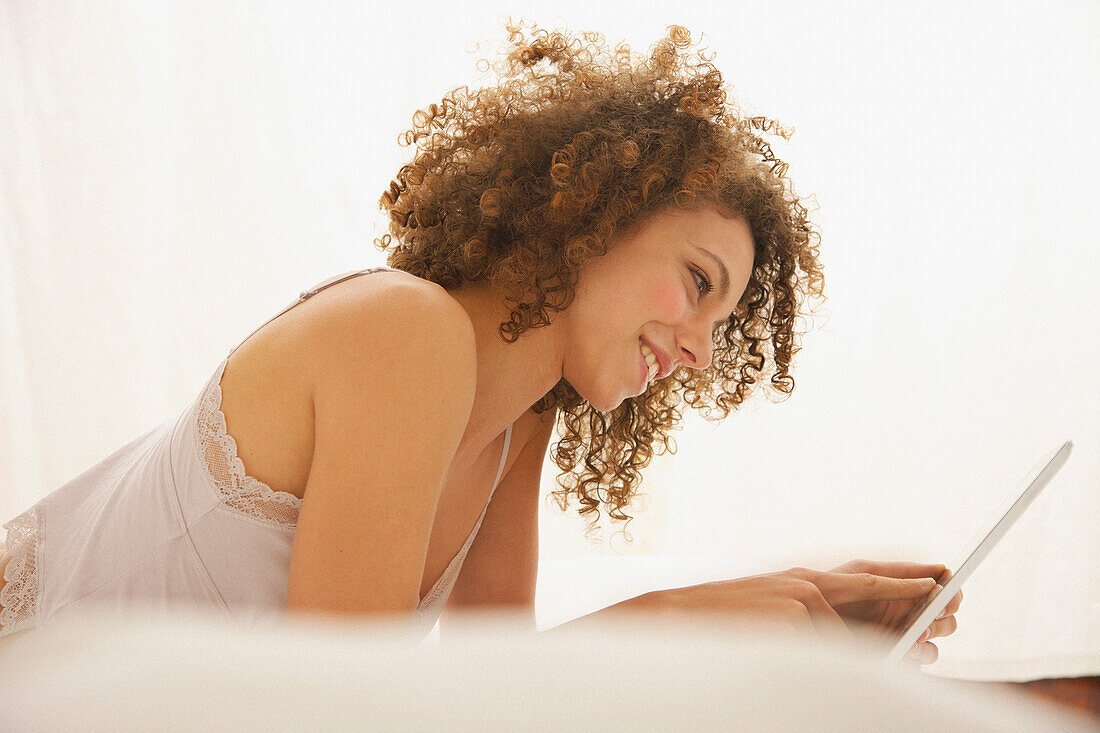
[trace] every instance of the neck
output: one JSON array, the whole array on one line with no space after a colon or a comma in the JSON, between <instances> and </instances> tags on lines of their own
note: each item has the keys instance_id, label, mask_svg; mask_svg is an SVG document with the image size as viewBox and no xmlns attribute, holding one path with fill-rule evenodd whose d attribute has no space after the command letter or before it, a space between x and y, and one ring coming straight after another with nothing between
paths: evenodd
<instances>
[{"instance_id":1,"label":"neck","mask_svg":"<svg viewBox=\"0 0 1100 733\"><path fill-rule=\"evenodd\" d=\"M509 311L501 294L480 283L468 283L447 291L467 312L474 327L477 355L477 386L470 419L461 443L477 453L490 443L560 381L563 371L563 357L561 321L552 319L551 325L526 331L512 344L504 342L498 332L498 325L508 319Z\"/></svg>"}]
</instances>

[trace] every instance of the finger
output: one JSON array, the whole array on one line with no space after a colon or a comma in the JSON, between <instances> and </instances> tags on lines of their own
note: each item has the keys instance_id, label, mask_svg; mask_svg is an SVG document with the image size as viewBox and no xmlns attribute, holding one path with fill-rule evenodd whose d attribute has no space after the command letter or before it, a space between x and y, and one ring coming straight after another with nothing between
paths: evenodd
<instances>
[{"instance_id":1,"label":"finger","mask_svg":"<svg viewBox=\"0 0 1100 733\"><path fill-rule=\"evenodd\" d=\"M956 613L960 607L964 595L960 589L950 601L938 618L942 618ZM953 572L948 568L938 580L939 584L945 586L954 576Z\"/></svg>"},{"instance_id":2,"label":"finger","mask_svg":"<svg viewBox=\"0 0 1100 733\"><path fill-rule=\"evenodd\" d=\"M903 658L903 660L912 664L922 665L933 663L938 660L938 647L934 644L930 642L918 642L911 647Z\"/></svg>"},{"instance_id":3,"label":"finger","mask_svg":"<svg viewBox=\"0 0 1100 733\"><path fill-rule=\"evenodd\" d=\"M952 599L945 608L945 615L954 615L960 608L963 596L961 589Z\"/></svg>"},{"instance_id":4,"label":"finger","mask_svg":"<svg viewBox=\"0 0 1100 733\"><path fill-rule=\"evenodd\" d=\"M840 573L818 572L808 577L819 589L830 606L871 599L882 600L920 599L938 586L931 577L915 578L891 578L868 573Z\"/></svg>"},{"instance_id":5,"label":"finger","mask_svg":"<svg viewBox=\"0 0 1100 733\"><path fill-rule=\"evenodd\" d=\"M904 658L905 661L915 665L919 664L921 655L920 642L917 642L908 650Z\"/></svg>"},{"instance_id":6,"label":"finger","mask_svg":"<svg viewBox=\"0 0 1100 733\"><path fill-rule=\"evenodd\" d=\"M834 634L843 638L852 639L854 635L837 611L832 607L819 590L811 590L800 600L808 611L810 619L816 631L825 634Z\"/></svg>"},{"instance_id":7,"label":"finger","mask_svg":"<svg viewBox=\"0 0 1100 733\"><path fill-rule=\"evenodd\" d=\"M812 633L816 631L816 627L814 623L808 608L803 603L788 598L784 605L784 610L787 612L785 618L794 626L799 633Z\"/></svg>"},{"instance_id":8,"label":"finger","mask_svg":"<svg viewBox=\"0 0 1100 733\"><path fill-rule=\"evenodd\" d=\"M916 666L932 664L938 657L939 653L927 648L934 645L925 642L918 644L914 644L912 648L906 653L904 659L910 664Z\"/></svg>"},{"instance_id":9,"label":"finger","mask_svg":"<svg viewBox=\"0 0 1100 733\"><path fill-rule=\"evenodd\" d=\"M854 560L830 572L839 572L856 573L863 572L886 577L903 578L917 578L926 577L939 578L947 569L945 565L907 562L884 562L861 560ZM944 584L947 580L943 580L940 584Z\"/></svg>"},{"instance_id":10,"label":"finger","mask_svg":"<svg viewBox=\"0 0 1100 733\"><path fill-rule=\"evenodd\" d=\"M933 622L918 641L923 641L927 639L947 636L953 633L957 630L957 623L956 618L952 615Z\"/></svg>"}]
</instances>

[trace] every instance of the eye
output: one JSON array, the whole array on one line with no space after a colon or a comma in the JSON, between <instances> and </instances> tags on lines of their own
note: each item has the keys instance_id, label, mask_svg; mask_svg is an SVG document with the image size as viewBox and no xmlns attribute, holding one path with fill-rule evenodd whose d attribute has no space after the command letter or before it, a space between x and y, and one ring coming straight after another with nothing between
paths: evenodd
<instances>
[{"instance_id":1,"label":"eye","mask_svg":"<svg viewBox=\"0 0 1100 733\"><path fill-rule=\"evenodd\" d=\"M689 268L695 277L701 278L702 287L700 291L702 295L708 294L713 290L713 286L710 280L702 270L693 267ZM696 280L697 286L700 284L700 280Z\"/></svg>"}]
</instances>

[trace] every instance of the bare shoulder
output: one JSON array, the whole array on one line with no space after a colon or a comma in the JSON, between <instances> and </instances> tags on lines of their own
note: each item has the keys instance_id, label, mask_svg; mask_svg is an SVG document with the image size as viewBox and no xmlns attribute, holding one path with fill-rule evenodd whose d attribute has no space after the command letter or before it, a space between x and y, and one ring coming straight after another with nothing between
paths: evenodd
<instances>
[{"instance_id":1,"label":"bare shoulder","mask_svg":"<svg viewBox=\"0 0 1100 733\"><path fill-rule=\"evenodd\" d=\"M312 306L301 334L302 362L309 373L309 381L314 385L342 369L384 368L388 366L398 366L404 349L413 346L413 341L422 341L429 350L432 343L449 352L456 366L477 359L473 326L464 308L437 284L400 271L384 271L350 280L316 294L300 307Z\"/></svg>"},{"instance_id":2,"label":"bare shoulder","mask_svg":"<svg viewBox=\"0 0 1100 733\"><path fill-rule=\"evenodd\" d=\"M329 327L337 329L343 326L364 324L381 327L403 313L418 309L423 315L431 315L434 309L441 318L466 316L465 312L442 286L402 271L379 271L366 276L350 279L316 293L298 307L303 311L311 310L315 327Z\"/></svg>"}]
</instances>

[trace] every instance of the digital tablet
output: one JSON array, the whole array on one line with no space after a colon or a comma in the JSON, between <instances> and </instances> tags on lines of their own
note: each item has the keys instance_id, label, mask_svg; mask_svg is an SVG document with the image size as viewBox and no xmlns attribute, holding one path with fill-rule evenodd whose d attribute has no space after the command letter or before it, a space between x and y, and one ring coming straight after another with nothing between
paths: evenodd
<instances>
[{"instance_id":1,"label":"digital tablet","mask_svg":"<svg viewBox=\"0 0 1100 733\"><path fill-rule=\"evenodd\" d=\"M1005 503L1007 507L1002 506L991 529L978 533L976 545L971 549L965 550L958 556L965 558L955 569L947 568L954 573L944 585L942 576L937 580L943 588L931 592L922 604L918 604L907 617L898 624L895 631L897 640L886 658L886 664L898 664L922 633L932 624L969 577L1067 461L1073 446L1072 440L1068 440L1051 454L1045 454L1024 477Z\"/></svg>"}]
</instances>

